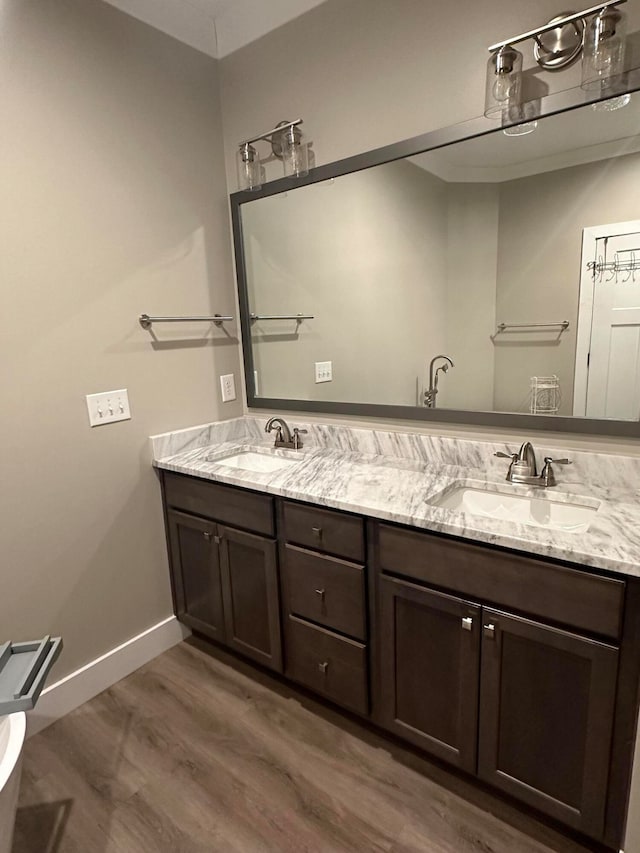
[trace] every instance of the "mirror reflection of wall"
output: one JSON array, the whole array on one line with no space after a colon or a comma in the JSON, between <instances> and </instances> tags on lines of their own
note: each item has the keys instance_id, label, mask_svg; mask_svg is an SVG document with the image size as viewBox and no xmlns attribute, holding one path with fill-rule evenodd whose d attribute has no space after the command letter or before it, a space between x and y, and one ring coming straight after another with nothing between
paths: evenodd
<instances>
[{"instance_id":1,"label":"mirror reflection of wall","mask_svg":"<svg viewBox=\"0 0 640 853\"><path fill-rule=\"evenodd\" d=\"M580 259L584 228L638 218L637 188L640 184L640 157L633 116L610 118L586 109L544 120L531 137L507 138L498 133L243 204L242 215L250 310L255 314L312 314L314 320L252 322L252 344L258 396L272 398L424 406L430 359L445 353L456 365L439 377L436 407L463 410L529 412L531 376L558 376L560 388L559 415L574 414L574 384L581 270L588 259ZM567 320L570 326L496 331L499 323L520 324L560 323ZM331 381L316 382L315 364L331 362ZM576 137L585 144L574 151Z\"/></svg>"}]
</instances>

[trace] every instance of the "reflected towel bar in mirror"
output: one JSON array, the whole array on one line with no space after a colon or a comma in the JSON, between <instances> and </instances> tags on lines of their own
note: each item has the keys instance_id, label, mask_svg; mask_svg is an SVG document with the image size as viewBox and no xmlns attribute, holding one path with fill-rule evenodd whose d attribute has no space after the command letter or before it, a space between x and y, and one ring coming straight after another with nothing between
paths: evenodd
<instances>
[{"instance_id":1,"label":"reflected towel bar in mirror","mask_svg":"<svg viewBox=\"0 0 640 853\"><path fill-rule=\"evenodd\" d=\"M250 316L251 321L274 320L295 320L299 322L306 319L314 319L313 315L296 314L286 315L260 315L252 313Z\"/></svg>"},{"instance_id":2,"label":"reflected towel bar in mirror","mask_svg":"<svg viewBox=\"0 0 640 853\"><path fill-rule=\"evenodd\" d=\"M500 323L497 327L497 331L500 332L510 329L550 328L555 327L560 327L561 332L569 328L569 321L563 321L559 322L543 323L513 324Z\"/></svg>"},{"instance_id":3,"label":"reflected towel bar in mirror","mask_svg":"<svg viewBox=\"0 0 640 853\"><path fill-rule=\"evenodd\" d=\"M140 325L145 329L150 329L154 323L165 322L212 322L221 327L222 323L233 321L233 316L224 316L217 314L213 316L199 316L177 317L152 317L146 314L142 314L139 318Z\"/></svg>"}]
</instances>

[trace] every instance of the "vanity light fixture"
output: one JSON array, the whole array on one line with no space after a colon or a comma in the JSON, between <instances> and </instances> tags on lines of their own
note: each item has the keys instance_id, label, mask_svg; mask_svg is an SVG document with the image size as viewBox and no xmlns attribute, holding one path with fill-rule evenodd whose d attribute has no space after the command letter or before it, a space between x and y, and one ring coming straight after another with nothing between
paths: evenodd
<instances>
[{"instance_id":1,"label":"vanity light fixture","mask_svg":"<svg viewBox=\"0 0 640 853\"><path fill-rule=\"evenodd\" d=\"M300 177L307 176L309 169L309 163L308 144L300 128L303 122L302 118L291 121L283 121L270 131L240 142L237 154L237 169L239 186L241 190L260 190L263 181L264 172L254 143L263 140L270 142L272 154L283 162L284 176Z\"/></svg>"},{"instance_id":2,"label":"vanity light fixture","mask_svg":"<svg viewBox=\"0 0 640 853\"><path fill-rule=\"evenodd\" d=\"M605 95L619 80L624 71L625 25L624 15L616 8L628 0L606 0L598 5L576 13L568 12L555 17L544 26L499 42L489 47L491 55L487 66L484 116L501 120L508 135L520 135L535 129L535 120L527 121L536 110L528 110L522 94L522 74L523 54L513 46L531 39L534 43L533 54L538 65L545 70L556 71L572 65L582 53L582 88ZM615 97L615 87L612 92L612 103L606 108L613 109L628 104L629 96ZM514 124L526 122L518 132Z\"/></svg>"}]
</instances>

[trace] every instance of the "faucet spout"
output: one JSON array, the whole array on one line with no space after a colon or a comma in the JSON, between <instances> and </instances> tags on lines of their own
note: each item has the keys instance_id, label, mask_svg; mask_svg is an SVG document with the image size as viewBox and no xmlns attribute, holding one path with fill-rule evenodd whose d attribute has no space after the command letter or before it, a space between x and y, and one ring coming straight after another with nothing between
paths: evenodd
<instances>
[{"instance_id":1,"label":"faucet spout","mask_svg":"<svg viewBox=\"0 0 640 853\"><path fill-rule=\"evenodd\" d=\"M537 463L534 449L530 441L525 441L521 446L519 451L517 460L515 464L522 467L522 475L529 477L537 477Z\"/></svg>"},{"instance_id":2,"label":"faucet spout","mask_svg":"<svg viewBox=\"0 0 640 853\"><path fill-rule=\"evenodd\" d=\"M436 408L436 398L438 391L438 372L447 373L450 366L455 367L454 362L447 356L442 354L434 357L431 361L429 367L429 389L424 392L424 402L426 407L431 408ZM444 361L436 369L434 374L434 365L439 360Z\"/></svg>"},{"instance_id":3,"label":"faucet spout","mask_svg":"<svg viewBox=\"0 0 640 853\"><path fill-rule=\"evenodd\" d=\"M270 417L265 426L265 432L269 433L275 429L276 433L275 446L292 445L292 437L290 429L284 419L277 417Z\"/></svg>"}]
</instances>

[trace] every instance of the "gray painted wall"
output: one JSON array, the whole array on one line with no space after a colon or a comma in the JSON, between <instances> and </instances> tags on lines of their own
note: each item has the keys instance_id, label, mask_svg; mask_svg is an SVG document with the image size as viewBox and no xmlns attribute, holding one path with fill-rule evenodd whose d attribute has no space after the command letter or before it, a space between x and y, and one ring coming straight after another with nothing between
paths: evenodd
<instances>
[{"instance_id":1,"label":"gray painted wall","mask_svg":"<svg viewBox=\"0 0 640 853\"><path fill-rule=\"evenodd\" d=\"M0 228L2 234L1 273L0 398L2 402L2 471L0 543L0 639L27 640L47 633L64 635L65 648L55 672L61 677L172 613L159 487L150 463L147 438L151 434L238 413L240 403L220 405L218 373L238 372L238 345L208 327L157 327L158 339L174 342L153 347L151 336L136 323L139 313L182 314L232 310L234 302L216 62L97 0L4 0L0 17L2 101ZM90 430L84 394L128 387L133 420Z\"/></svg>"},{"instance_id":2,"label":"gray painted wall","mask_svg":"<svg viewBox=\"0 0 640 853\"><path fill-rule=\"evenodd\" d=\"M397 162L259 201L243 207L243 228L246 243L250 305L255 314L309 313L315 317L296 326L295 321L257 321L252 326L260 396L415 405L422 387L425 365L432 356L446 349L446 332L444 323L446 293L447 185L410 162ZM332 361L333 381L315 384L314 362Z\"/></svg>"}]
</instances>

